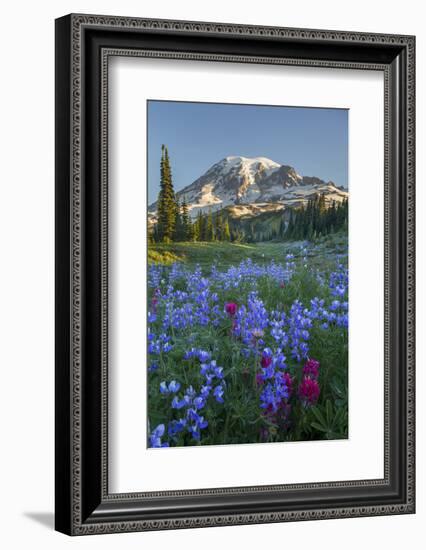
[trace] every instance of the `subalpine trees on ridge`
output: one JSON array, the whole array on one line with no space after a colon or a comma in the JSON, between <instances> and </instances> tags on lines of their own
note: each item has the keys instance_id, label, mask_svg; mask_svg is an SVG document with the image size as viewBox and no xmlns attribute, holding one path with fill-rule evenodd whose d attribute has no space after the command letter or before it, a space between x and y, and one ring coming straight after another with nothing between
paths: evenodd
<instances>
[{"instance_id":1,"label":"subalpine trees on ridge","mask_svg":"<svg viewBox=\"0 0 426 550\"><path fill-rule=\"evenodd\" d=\"M303 205L297 209L290 211L290 215L287 227L281 235L286 239L310 239L329 234L341 229L347 229L348 221L348 200L344 199L340 204L333 201L327 208L325 194L321 194L309 200L306 206Z\"/></svg>"}]
</instances>

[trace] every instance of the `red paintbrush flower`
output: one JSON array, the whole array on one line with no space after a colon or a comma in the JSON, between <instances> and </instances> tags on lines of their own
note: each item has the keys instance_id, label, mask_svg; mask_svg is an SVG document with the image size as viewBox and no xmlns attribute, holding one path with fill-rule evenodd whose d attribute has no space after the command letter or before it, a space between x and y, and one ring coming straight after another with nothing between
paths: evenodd
<instances>
[{"instance_id":1,"label":"red paintbrush flower","mask_svg":"<svg viewBox=\"0 0 426 550\"><path fill-rule=\"evenodd\" d=\"M272 356L264 354L262 357L260 362L262 367L264 368L268 368L271 364L273 359L272 360Z\"/></svg>"},{"instance_id":2,"label":"red paintbrush flower","mask_svg":"<svg viewBox=\"0 0 426 550\"><path fill-rule=\"evenodd\" d=\"M299 386L298 393L300 399L305 406L314 405L317 401L319 397L320 393L320 387L317 380L313 379L309 377L304 377L301 382Z\"/></svg>"},{"instance_id":3,"label":"red paintbrush flower","mask_svg":"<svg viewBox=\"0 0 426 550\"><path fill-rule=\"evenodd\" d=\"M318 379L319 373L320 362L316 360L311 358L306 361L306 362L303 368L303 375L314 379Z\"/></svg>"},{"instance_id":4,"label":"red paintbrush flower","mask_svg":"<svg viewBox=\"0 0 426 550\"><path fill-rule=\"evenodd\" d=\"M235 316L236 312L237 312L238 306L237 304L233 302L230 302L225 304L225 312L231 317Z\"/></svg>"}]
</instances>

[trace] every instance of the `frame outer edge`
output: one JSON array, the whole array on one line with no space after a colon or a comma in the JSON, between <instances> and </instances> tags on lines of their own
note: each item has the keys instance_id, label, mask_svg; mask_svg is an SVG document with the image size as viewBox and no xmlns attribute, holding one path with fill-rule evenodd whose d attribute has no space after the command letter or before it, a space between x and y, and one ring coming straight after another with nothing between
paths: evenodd
<instances>
[{"instance_id":1,"label":"frame outer edge","mask_svg":"<svg viewBox=\"0 0 426 550\"><path fill-rule=\"evenodd\" d=\"M70 138L71 115L70 107L71 87L71 18L67 16L55 21L55 205L55 374L55 529L64 533L71 534L71 447L70 443L71 431L71 410L70 387L71 381L70 344L71 335L70 316L71 287L70 280L70 242L72 230L70 224L70 183L71 175L70 152Z\"/></svg>"},{"instance_id":2,"label":"frame outer edge","mask_svg":"<svg viewBox=\"0 0 426 550\"><path fill-rule=\"evenodd\" d=\"M407 466L407 506L412 514L416 509L415 480L416 476L415 447L415 321L416 314L415 309L415 279L416 275L415 254L416 241L415 237L416 219L415 196L415 179L416 145L415 141L416 125L415 113L416 109L415 65L416 61L416 36L410 36L406 47L407 59L407 141L406 145L407 151L407 225L406 229L407 247L407 255L406 260L407 264L407 294L406 298L407 316L407 346L406 353L407 375Z\"/></svg>"},{"instance_id":3,"label":"frame outer edge","mask_svg":"<svg viewBox=\"0 0 426 550\"><path fill-rule=\"evenodd\" d=\"M414 509L414 292L414 85L414 56L415 38L410 36L302 29L287 29L275 27L263 27L227 24L144 19L70 14L69 18L71 29L71 129L72 141L70 145L72 157L71 256L72 295L71 300L71 355L72 363L71 382L72 414L70 430L72 460L70 497L72 502L70 534L88 534L160 529L172 529L194 527L318 519L337 517L355 517L401 513L412 513ZM81 42L83 26L92 26L127 29L169 30L179 33L202 33L269 38L286 38L298 40L325 41L340 43L374 43L378 45L395 45L408 50L407 70L408 74L408 122L407 151L408 155L407 200L412 209L412 214L407 217L407 254L412 254L411 259L407 264L407 319L407 337L408 403L407 420L409 428L407 444L412 453L408 455L407 471L408 479L406 504L387 506L371 506L295 512L260 513L173 520L143 521L91 524L83 524L81 516L81 447L80 443L81 319L81 215L82 211L81 198L81 90Z\"/></svg>"}]
</instances>

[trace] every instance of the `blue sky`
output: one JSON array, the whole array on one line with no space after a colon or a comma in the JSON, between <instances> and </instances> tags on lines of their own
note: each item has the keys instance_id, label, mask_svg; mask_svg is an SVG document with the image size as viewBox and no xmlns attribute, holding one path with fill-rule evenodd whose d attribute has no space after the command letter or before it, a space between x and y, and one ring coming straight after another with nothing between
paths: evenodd
<instances>
[{"instance_id":1,"label":"blue sky","mask_svg":"<svg viewBox=\"0 0 426 550\"><path fill-rule=\"evenodd\" d=\"M161 147L163 143L168 147L175 190L177 191L190 184L214 164L227 156L266 157L279 163L292 166L302 175L319 177L327 181L332 180L338 185L348 186L348 111L341 109L261 106L160 101L149 100L148 105L148 193L149 205L156 200L159 190Z\"/></svg>"}]
</instances>

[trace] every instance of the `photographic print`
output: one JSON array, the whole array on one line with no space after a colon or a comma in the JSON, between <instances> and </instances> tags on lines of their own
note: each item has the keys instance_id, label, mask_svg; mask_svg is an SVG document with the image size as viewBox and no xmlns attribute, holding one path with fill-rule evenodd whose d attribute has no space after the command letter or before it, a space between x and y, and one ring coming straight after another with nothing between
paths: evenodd
<instances>
[{"instance_id":1,"label":"photographic print","mask_svg":"<svg viewBox=\"0 0 426 550\"><path fill-rule=\"evenodd\" d=\"M149 100L147 106L148 213L147 372L148 448L347 439L348 433L348 227L349 192L348 181L348 113L346 109L186 102Z\"/></svg>"}]
</instances>

